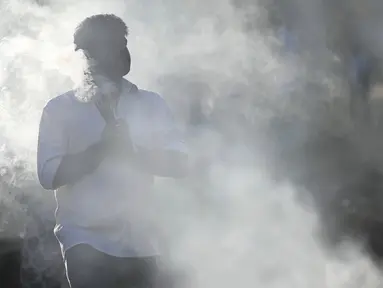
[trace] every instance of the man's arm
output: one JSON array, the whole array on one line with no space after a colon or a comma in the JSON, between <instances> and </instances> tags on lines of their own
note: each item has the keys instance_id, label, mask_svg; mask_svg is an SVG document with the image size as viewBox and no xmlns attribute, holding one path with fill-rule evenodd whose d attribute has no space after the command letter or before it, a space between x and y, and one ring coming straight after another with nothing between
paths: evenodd
<instances>
[{"instance_id":1,"label":"man's arm","mask_svg":"<svg viewBox=\"0 0 383 288\"><path fill-rule=\"evenodd\" d=\"M153 104L153 115L151 115L153 121L151 129L154 136L152 145L142 147L138 145L136 148L135 161L140 167L157 176L178 178L185 177L188 173L189 168L187 147L181 133L176 124L173 116L169 108L163 99L157 94Z\"/></svg>"},{"instance_id":2,"label":"man's arm","mask_svg":"<svg viewBox=\"0 0 383 288\"><path fill-rule=\"evenodd\" d=\"M48 190L54 190L62 186L75 183L80 180L86 175L91 173L98 167L104 156L102 152L103 146L100 142L91 146L84 151L76 154L67 154L67 144L69 139L66 130L65 122L61 119L60 115L62 115L54 102L49 102L44 108L40 122L37 154L38 176L41 186Z\"/></svg>"},{"instance_id":3,"label":"man's arm","mask_svg":"<svg viewBox=\"0 0 383 288\"><path fill-rule=\"evenodd\" d=\"M72 185L76 183L81 180L84 176L88 175L95 171L100 164L104 157L103 145L99 142L90 146L85 150L79 153L73 154L68 154L63 156L60 164L53 180L53 189L56 189L62 186L67 185Z\"/></svg>"}]
</instances>

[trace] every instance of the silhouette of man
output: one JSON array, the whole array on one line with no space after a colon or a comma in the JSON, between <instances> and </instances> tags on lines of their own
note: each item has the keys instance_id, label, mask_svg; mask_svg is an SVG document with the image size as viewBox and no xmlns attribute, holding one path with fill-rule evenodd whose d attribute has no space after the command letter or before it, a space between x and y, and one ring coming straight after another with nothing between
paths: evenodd
<instances>
[{"instance_id":1,"label":"silhouette of man","mask_svg":"<svg viewBox=\"0 0 383 288\"><path fill-rule=\"evenodd\" d=\"M130 72L131 59L127 44L127 26L121 19L112 14L101 14L86 18L77 27L74 36L75 49L83 52L88 62L88 67L84 73L83 86L52 99L44 107L40 123L37 156L39 181L45 189L54 190L57 203L55 234L61 245L68 279L72 288L89 287L153 287L157 278L158 249L151 216L152 206L151 186L155 175L176 178L186 176L188 169L188 160L186 148L165 101L156 93L139 89L134 84L122 78Z\"/></svg>"}]
</instances>

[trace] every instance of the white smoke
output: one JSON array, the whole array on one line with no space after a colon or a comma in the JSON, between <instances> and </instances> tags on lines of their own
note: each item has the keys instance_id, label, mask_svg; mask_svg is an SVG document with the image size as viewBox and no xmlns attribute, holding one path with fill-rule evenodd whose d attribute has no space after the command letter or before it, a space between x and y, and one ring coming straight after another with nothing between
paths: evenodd
<instances>
[{"instance_id":1,"label":"white smoke","mask_svg":"<svg viewBox=\"0 0 383 288\"><path fill-rule=\"evenodd\" d=\"M49 99L70 89L80 79L83 63L81 56L73 51L72 36L74 28L85 17L99 13L113 13L123 18L129 27L128 46L132 55L132 71L128 78L142 88L158 91L167 99L181 122L188 111L193 98L202 97L208 111L214 111L227 130L237 132L244 128L236 122L230 123L233 114L243 115L250 122L255 122L255 128L244 130L260 143L252 147L244 145L240 139L224 139L208 128L200 128L189 136L194 162L208 159L203 181L195 175L182 181L160 180L156 188L158 203L157 220L169 242L169 256L179 270L185 269L193 287L304 287L376 287L353 283L355 277L379 281L378 273L353 244L346 252L351 258L342 263L327 255L315 233L320 222L313 208L303 206L296 198L299 188L288 182L276 182L269 171L272 160L268 157L270 150L264 132L275 115L307 119L312 111L295 99L293 105L285 90L300 74L294 60L281 58L275 51L276 43L269 31L262 29L244 33L242 23L243 14L228 1L184 1L166 0L162 1L84 0L79 1L69 0L3 0L0 4L0 96L0 139L5 151L12 151L17 159L25 160L29 172L34 173L38 124L42 108ZM51 193L41 191L35 195L28 195L50 204ZM3 166L13 167L13 160L6 159L5 152L0 155ZM6 189L0 192L9 207L17 203L12 203ZM292 140L293 145L299 145L306 135L304 129L297 138ZM235 101L228 96L242 94ZM264 19L260 18L259 23L261 28ZM23 193L32 193L24 188Z\"/></svg>"}]
</instances>

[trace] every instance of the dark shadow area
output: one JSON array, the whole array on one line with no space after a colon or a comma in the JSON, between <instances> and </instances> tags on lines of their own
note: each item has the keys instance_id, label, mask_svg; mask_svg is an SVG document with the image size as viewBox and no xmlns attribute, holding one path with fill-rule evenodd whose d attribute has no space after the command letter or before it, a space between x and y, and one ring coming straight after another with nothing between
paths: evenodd
<instances>
[{"instance_id":1,"label":"dark shadow area","mask_svg":"<svg viewBox=\"0 0 383 288\"><path fill-rule=\"evenodd\" d=\"M22 239L18 238L12 239L0 239L0 287L9 288L21 288L20 275L21 259L21 255Z\"/></svg>"}]
</instances>

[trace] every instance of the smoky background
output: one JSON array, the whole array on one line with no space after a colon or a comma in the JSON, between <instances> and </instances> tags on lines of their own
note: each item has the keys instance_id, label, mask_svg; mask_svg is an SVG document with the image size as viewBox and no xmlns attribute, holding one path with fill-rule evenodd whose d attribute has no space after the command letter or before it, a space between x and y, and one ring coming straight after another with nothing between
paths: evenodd
<instances>
[{"instance_id":1,"label":"smoky background","mask_svg":"<svg viewBox=\"0 0 383 288\"><path fill-rule=\"evenodd\" d=\"M379 120L373 127L362 127L351 121L348 109L347 91L341 61L332 50L328 40L329 31L338 36L345 34L331 13L333 6L342 11L356 7L341 2L301 1L217 1L176 1L172 0L154 1L70 1L5 0L0 3L0 85L1 195L0 234L3 238L19 236L24 233L24 224L42 218L52 220L54 209L53 193L40 188L35 174L38 127L42 108L49 99L69 90L80 80L84 63L80 53L73 53L72 34L75 27L84 17L99 13L113 13L125 20L129 28L128 46L132 55L132 71L127 78L142 88L157 91L167 100L182 128L189 145L192 168L190 176L184 180L158 179L153 196L153 206L147 215L154 220L162 234L165 261L185 279L184 287L229 287L235 286L293 287L377 287L381 275L364 245L368 238L371 220L380 219L380 194L381 141ZM281 30L284 25L294 28L304 48L297 54L285 52L281 40ZM372 23L372 14L363 10L365 14L355 21L370 32L369 45L379 51L378 21ZM379 5L372 1L366 7L377 12ZM39 237L37 230L24 237ZM282 16L271 21L273 14Z\"/></svg>"}]
</instances>

